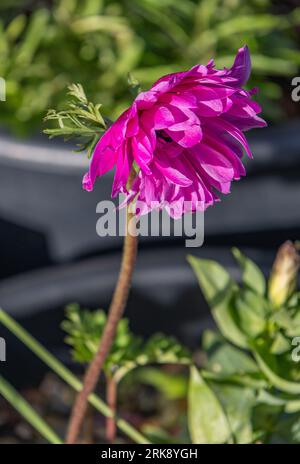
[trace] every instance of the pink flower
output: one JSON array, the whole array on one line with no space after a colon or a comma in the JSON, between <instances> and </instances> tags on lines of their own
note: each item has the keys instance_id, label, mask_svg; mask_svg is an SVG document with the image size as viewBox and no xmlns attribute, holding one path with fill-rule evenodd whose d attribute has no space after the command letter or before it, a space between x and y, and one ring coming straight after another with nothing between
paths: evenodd
<instances>
[{"instance_id":1,"label":"pink flower","mask_svg":"<svg viewBox=\"0 0 300 464\"><path fill-rule=\"evenodd\" d=\"M106 132L98 142L93 155L89 171L84 177L83 185L86 190L92 190L96 178L116 166L112 192L113 197L122 192L126 197L127 203L136 198L142 215L154 208L166 208L171 216L177 218L186 212L205 209L219 199L216 192L229 194L232 180L238 180L246 173L242 163L243 149L251 157L249 146L243 132L254 127L263 127L267 123L257 115L262 109L251 97L255 90L247 91L242 88L249 78L251 66L249 51L246 46L238 50L233 66L229 69L216 70L212 59L206 66L198 65L185 72L175 73L162 77L147 91L139 94L130 108L126 110ZM134 163L139 170L129 190L128 178Z\"/></svg>"}]
</instances>

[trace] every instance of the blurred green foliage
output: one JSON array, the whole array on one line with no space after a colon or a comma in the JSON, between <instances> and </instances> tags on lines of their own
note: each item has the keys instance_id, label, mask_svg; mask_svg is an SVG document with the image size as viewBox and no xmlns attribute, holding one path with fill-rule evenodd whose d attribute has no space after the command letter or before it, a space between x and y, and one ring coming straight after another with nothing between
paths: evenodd
<instances>
[{"instance_id":1,"label":"blurred green foliage","mask_svg":"<svg viewBox=\"0 0 300 464\"><path fill-rule=\"evenodd\" d=\"M152 335L145 343L142 338L135 335L130 331L128 320L124 318L119 321L116 334L113 345L104 365L104 370L107 376L113 376L116 382L119 383L127 373L138 367L154 364L190 364L191 354L174 338L159 333ZM66 318L62 324L62 328L67 334L66 341L72 348L72 355L75 360L82 363L89 363L94 357L98 349L99 345L107 319L105 312L101 310L93 311L82 309L76 304L72 304L67 307L66 314Z\"/></svg>"},{"instance_id":2,"label":"blurred green foliage","mask_svg":"<svg viewBox=\"0 0 300 464\"><path fill-rule=\"evenodd\" d=\"M272 299L270 290L274 284L274 277L267 282L259 267L235 248L233 254L241 269L242 279L238 282L217 262L192 256L187 257L197 277L203 293L210 307L218 330L206 330L202 337L202 350L193 356L175 339L161 334L152 335L146 342L130 331L127 319L120 319L114 343L104 366L107 381L117 384L131 371L124 386L127 394L134 391L134 385L138 383L149 385L161 392L160 415L152 423L145 421L143 431L155 443L245 443L300 443L300 335L300 293L296 288L286 293L280 304ZM66 342L72 347L73 359L85 363L90 362L97 350L106 322L106 314L100 310L92 312L74 304L67 307L67 316L63 323L63 328L67 334ZM76 390L81 388L80 382L56 359L8 315L0 309L0 322L11 331L29 348L64 380ZM0 391L25 418L51 442L58 441L50 428L29 407L8 383L0 377ZM285 284L289 286L289 280L297 276L299 262L293 267L291 275L285 261L293 259L286 245L279 250L272 272L289 273L289 279L285 279ZM94 395L92 404L103 414L102 401ZM134 431L129 432L122 421L124 431L135 440L141 440ZM162 405L168 402L177 407L164 409ZM174 412L167 418L167 410ZM169 365L167 369L161 369L164 364ZM186 375L188 366L191 376Z\"/></svg>"},{"instance_id":3,"label":"blurred green foliage","mask_svg":"<svg viewBox=\"0 0 300 464\"><path fill-rule=\"evenodd\" d=\"M1 1L0 41L0 76L7 79L7 102L1 106L0 123L17 134L27 134L41 128L41 119L49 107L62 108L65 102L65 87L74 81L83 83L91 100L102 104L106 115L113 119L130 103L132 97L128 88L127 77L130 71L145 89L158 77L167 73L185 69L199 62L206 63L211 57L218 56L216 64L220 66L229 66L238 48L247 43L251 49L253 64L253 74L250 85L258 85L261 90L259 98L264 105L265 116L275 119L283 115L279 103L282 96L282 82L297 74L300 62L300 56L296 26L300 24L300 7L273 14L273 0L183 0L176 2L172 0L92 0L14 1Z\"/></svg>"},{"instance_id":4,"label":"blurred green foliage","mask_svg":"<svg viewBox=\"0 0 300 464\"><path fill-rule=\"evenodd\" d=\"M190 432L193 443L251 443L255 442L270 443L300 443L300 373L296 351L300 338L294 339L300 332L300 294L296 290L278 307L270 300L264 276L255 264L235 249L234 255L242 269L242 286L238 284L221 265L213 261L200 259L190 256L189 261L199 281L203 293L209 305L220 333L207 330L203 337L203 347L206 357L203 368L199 370L195 367L191 368L190 383L188 393L188 415Z\"/></svg>"}]
</instances>

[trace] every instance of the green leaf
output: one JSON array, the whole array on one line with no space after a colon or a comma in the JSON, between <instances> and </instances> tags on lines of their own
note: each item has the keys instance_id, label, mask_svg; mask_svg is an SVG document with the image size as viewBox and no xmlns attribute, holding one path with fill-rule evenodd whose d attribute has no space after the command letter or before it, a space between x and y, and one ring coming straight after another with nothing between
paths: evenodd
<instances>
[{"instance_id":1,"label":"green leaf","mask_svg":"<svg viewBox=\"0 0 300 464\"><path fill-rule=\"evenodd\" d=\"M271 384L279 390L287 393L299 395L300 391L300 383L292 381L282 377L278 372L277 367L277 359L271 354L269 348L262 343L255 342L251 342L254 356L260 368Z\"/></svg>"},{"instance_id":2,"label":"green leaf","mask_svg":"<svg viewBox=\"0 0 300 464\"><path fill-rule=\"evenodd\" d=\"M275 322L278 327L282 329L288 330L292 330L295 324L294 323L289 312L286 308L282 308L271 314L270 321L271 322Z\"/></svg>"},{"instance_id":3,"label":"green leaf","mask_svg":"<svg viewBox=\"0 0 300 464\"><path fill-rule=\"evenodd\" d=\"M72 348L72 355L75 360L84 363L90 362L96 353L103 333L107 318L105 312L101 310L91 311L86 309L82 309L76 304L72 304L67 307L66 312L66 319L62 322L62 327L67 334L66 341ZM130 331L128 320L124 318L119 321L116 336L110 352L105 362L104 369L113 372L120 367L130 362L135 362L137 358L142 352L142 342L141 338L136 336Z\"/></svg>"},{"instance_id":4,"label":"green leaf","mask_svg":"<svg viewBox=\"0 0 300 464\"><path fill-rule=\"evenodd\" d=\"M274 443L291 444L300 444L300 417L298 413L294 415L285 417L282 417L280 421L278 421L275 427L274 436L274 440L273 438Z\"/></svg>"},{"instance_id":5,"label":"green leaf","mask_svg":"<svg viewBox=\"0 0 300 464\"><path fill-rule=\"evenodd\" d=\"M20 41L15 60L16 60L16 65L29 65L33 60L35 54L38 48L40 47L44 37L45 29L47 27L50 17L50 12L46 9L38 9L33 12L27 29L25 38L21 41Z\"/></svg>"},{"instance_id":6,"label":"green leaf","mask_svg":"<svg viewBox=\"0 0 300 464\"><path fill-rule=\"evenodd\" d=\"M150 385L155 388L159 391L167 398L171 400L182 399L186 398L187 392L187 386L188 388L186 377L182 375L176 375L154 367L147 367L142 369L138 369L134 375L134 379L140 383L143 383L147 385Z\"/></svg>"},{"instance_id":7,"label":"green leaf","mask_svg":"<svg viewBox=\"0 0 300 464\"><path fill-rule=\"evenodd\" d=\"M241 253L239 249L233 247L232 252L235 258L241 267L242 271L242 277L244 285L260 295L264 296L266 291L266 282L263 274L256 264L251 260Z\"/></svg>"},{"instance_id":8,"label":"green leaf","mask_svg":"<svg viewBox=\"0 0 300 464\"><path fill-rule=\"evenodd\" d=\"M74 139L78 141L77 146L77 151L87 151L88 157L91 157L94 149L100 137L100 134L104 132L106 128L106 122L100 112L101 104L95 104L88 101L86 94L81 84L72 84L68 86L68 93L69 99L65 110L57 111L52 109L48 110L47 114L43 121L55 123L57 127L45 129L43 132L51 138L56 137L62 137L66 140Z\"/></svg>"},{"instance_id":9,"label":"green leaf","mask_svg":"<svg viewBox=\"0 0 300 464\"><path fill-rule=\"evenodd\" d=\"M113 375L116 382L120 382L122 378L135 368L149 364L189 364L191 361L191 354L173 337L169 337L163 334L155 334L145 343L130 331L128 319L124 318L119 321L115 338L110 352L104 364L104 370ZM72 356L77 361L85 363L90 362L93 358L98 348L107 319L106 314L102 310L92 311L80 309L79 305L73 304L68 306L66 311L67 317L62 323L62 327L68 334L66 341L72 348Z\"/></svg>"},{"instance_id":10,"label":"green leaf","mask_svg":"<svg viewBox=\"0 0 300 464\"><path fill-rule=\"evenodd\" d=\"M266 327L266 321L267 305L265 300L259 295L255 293L251 290L241 290L237 295L235 301L235 307L239 323L239 326L246 335L250 337L256 337L264 331Z\"/></svg>"},{"instance_id":11,"label":"green leaf","mask_svg":"<svg viewBox=\"0 0 300 464\"><path fill-rule=\"evenodd\" d=\"M300 335L300 311L299 307L287 309L286 307L279 309L275 312L273 312L269 320L271 323L275 323L278 328L282 330L288 337L292 337Z\"/></svg>"},{"instance_id":12,"label":"green leaf","mask_svg":"<svg viewBox=\"0 0 300 464\"><path fill-rule=\"evenodd\" d=\"M253 439L251 415L252 417L252 410L256 401L256 397L255 390L249 388L226 384L221 384L214 382L211 385L218 398L222 405L227 417L234 439L234 443L242 444L251 443Z\"/></svg>"},{"instance_id":13,"label":"green leaf","mask_svg":"<svg viewBox=\"0 0 300 464\"><path fill-rule=\"evenodd\" d=\"M188 422L192 443L199 444L219 444L228 442L231 437L231 433L228 421L221 405L218 399L210 387L203 379L196 367L191 367L188 397Z\"/></svg>"},{"instance_id":14,"label":"green leaf","mask_svg":"<svg viewBox=\"0 0 300 464\"><path fill-rule=\"evenodd\" d=\"M201 259L190 255L187 258L193 269L198 279L201 289L211 309L214 318L222 334L233 343L242 348L247 348L247 340L245 336L239 328L236 321L236 317L232 303L232 298L238 287L224 268L214 261Z\"/></svg>"},{"instance_id":15,"label":"green leaf","mask_svg":"<svg viewBox=\"0 0 300 464\"><path fill-rule=\"evenodd\" d=\"M33 428L39 432L41 436L45 438L49 443L54 444L62 444L63 442L58 436L31 406L5 379L0 375L0 392L6 400L10 403L12 407L16 409L19 413Z\"/></svg>"},{"instance_id":16,"label":"green leaf","mask_svg":"<svg viewBox=\"0 0 300 464\"><path fill-rule=\"evenodd\" d=\"M300 400L288 400L287 402L286 400L285 409L284 407L285 412L290 414L291 413L295 413L300 411Z\"/></svg>"},{"instance_id":17,"label":"green leaf","mask_svg":"<svg viewBox=\"0 0 300 464\"><path fill-rule=\"evenodd\" d=\"M300 411L300 400L285 398L279 395L276 395L276 396L268 391L261 389L263 390L260 390L256 400L257 404L258 403L266 404L272 406L278 406L282 407L285 413L290 414L295 413Z\"/></svg>"},{"instance_id":18,"label":"green leaf","mask_svg":"<svg viewBox=\"0 0 300 464\"><path fill-rule=\"evenodd\" d=\"M151 336L142 349L142 356L146 356L148 359L148 363L171 364L189 364L191 360L191 355L188 350L181 345L174 337L170 337L163 334L158 333Z\"/></svg>"},{"instance_id":19,"label":"green leaf","mask_svg":"<svg viewBox=\"0 0 300 464\"><path fill-rule=\"evenodd\" d=\"M282 415L283 409L281 405L272 404L264 403L258 403L253 410L253 415L252 417L254 442L258 441L260 443L266 443L268 444L272 442L276 428L277 427Z\"/></svg>"},{"instance_id":20,"label":"green leaf","mask_svg":"<svg viewBox=\"0 0 300 464\"><path fill-rule=\"evenodd\" d=\"M174 337L170 337L158 333L149 338L145 345L141 345L139 351L137 351L133 359L127 359L124 357L118 368L114 372L114 377L116 382L120 382L130 371L139 367L154 364L168 364L189 365L191 362L191 355Z\"/></svg>"},{"instance_id":21,"label":"green leaf","mask_svg":"<svg viewBox=\"0 0 300 464\"><path fill-rule=\"evenodd\" d=\"M133 96L136 97L141 91L141 85L139 81L131 74L133 73L129 73L128 76L128 83L129 89Z\"/></svg>"},{"instance_id":22,"label":"green leaf","mask_svg":"<svg viewBox=\"0 0 300 464\"><path fill-rule=\"evenodd\" d=\"M199 281L200 286L207 301L210 306L214 307L222 304L224 296L225 298L232 293L232 289L235 285L229 274L221 265L214 261L195 257L190 254L187 259L194 271Z\"/></svg>"},{"instance_id":23,"label":"green leaf","mask_svg":"<svg viewBox=\"0 0 300 464\"><path fill-rule=\"evenodd\" d=\"M26 25L26 15L22 14L19 15L14 17L14 18L7 27L6 30L6 36L9 41L13 42L19 38L23 31Z\"/></svg>"},{"instance_id":24,"label":"green leaf","mask_svg":"<svg viewBox=\"0 0 300 464\"><path fill-rule=\"evenodd\" d=\"M202 376L205 380L212 381L216 381L220 383L228 383L241 386L248 387L255 389L268 388L269 384L267 380L263 378L261 373L253 373L241 375L239 374L224 375L221 373L215 373L211 371L202 369L201 374L202 372Z\"/></svg>"},{"instance_id":25,"label":"green leaf","mask_svg":"<svg viewBox=\"0 0 300 464\"><path fill-rule=\"evenodd\" d=\"M236 17L230 18L229 20L221 22L216 29L216 34L217 32L219 39L224 38L229 35L248 32L255 33L259 32L265 34L275 29L280 29L288 27L289 24L287 20L286 16L273 15L267 14L255 14L251 15L240 15Z\"/></svg>"},{"instance_id":26,"label":"green leaf","mask_svg":"<svg viewBox=\"0 0 300 464\"><path fill-rule=\"evenodd\" d=\"M145 433L150 439L152 443L152 444L173 445L177 445L181 442L178 441L178 436L171 435L158 425L153 424L145 422L143 426L143 433Z\"/></svg>"},{"instance_id":27,"label":"green leaf","mask_svg":"<svg viewBox=\"0 0 300 464\"><path fill-rule=\"evenodd\" d=\"M258 373L258 367L254 360L246 353L228 343L223 339L215 340L213 346L210 342L210 348L207 350L208 344L207 338L211 332L206 331L204 334L203 346L208 355L208 361L205 367L213 372L224 375L224 376L239 375Z\"/></svg>"},{"instance_id":28,"label":"green leaf","mask_svg":"<svg viewBox=\"0 0 300 464\"><path fill-rule=\"evenodd\" d=\"M280 332L279 331L276 335L274 340L271 346L270 351L272 354L279 355L284 353L290 350L291 348L291 342Z\"/></svg>"},{"instance_id":29,"label":"green leaf","mask_svg":"<svg viewBox=\"0 0 300 464\"><path fill-rule=\"evenodd\" d=\"M287 302L287 306L289 309L292 308L296 308L299 312L299 292L294 292L290 297Z\"/></svg>"},{"instance_id":30,"label":"green leaf","mask_svg":"<svg viewBox=\"0 0 300 464\"><path fill-rule=\"evenodd\" d=\"M281 406L283 407L286 403L287 402L283 399L270 393L269 391L263 389L258 392L258 394L256 400L257 404L265 404L271 406Z\"/></svg>"}]
</instances>

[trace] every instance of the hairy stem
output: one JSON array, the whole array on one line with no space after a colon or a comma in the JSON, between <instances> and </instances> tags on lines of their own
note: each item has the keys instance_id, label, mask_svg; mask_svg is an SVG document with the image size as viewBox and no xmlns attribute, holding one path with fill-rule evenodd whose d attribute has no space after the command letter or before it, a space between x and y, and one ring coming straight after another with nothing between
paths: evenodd
<instances>
[{"instance_id":1,"label":"hairy stem","mask_svg":"<svg viewBox=\"0 0 300 464\"><path fill-rule=\"evenodd\" d=\"M109 443L114 443L116 436L116 423L117 399L117 384L113 376L108 375L106 379L106 397L107 403L113 413L113 417L106 418L106 438Z\"/></svg>"},{"instance_id":2,"label":"hairy stem","mask_svg":"<svg viewBox=\"0 0 300 464\"><path fill-rule=\"evenodd\" d=\"M72 412L65 443L70 444L76 443L79 435L86 412L89 395L94 391L104 363L113 343L117 328L118 323L122 316L127 302L131 281L136 259L137 249L137 237L134 230L132 230L135 219L134 215L129 212L127 207L127 232L124 241L123 254L119 276L110 307L107 320L99 346L98 350L93 360L89 366L84 377L83 384L83 388L77 396Z\"/></svg>"}]
</instances>

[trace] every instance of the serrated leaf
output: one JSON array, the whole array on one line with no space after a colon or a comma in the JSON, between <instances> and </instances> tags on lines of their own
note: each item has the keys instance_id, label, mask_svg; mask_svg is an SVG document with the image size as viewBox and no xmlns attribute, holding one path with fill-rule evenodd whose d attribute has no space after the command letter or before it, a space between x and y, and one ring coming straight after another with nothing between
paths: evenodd
<instances>
[{"instance_id":1,"label":"serrated leaf","mask_svg":"<svg viewBox=\"0 0 300 464\"><path fill-rule=\"evenodd\" d=\"M115 382L120 382L122 378L135 368L151 364L190 364L191 360L191 355L188 350L181 345L174 337L170 337L163 334L155 334L144 344L141 338L130 332L128 320L124 318L119 321L117 328L117 332L110 352L106 359L104 366L104 370L114 375ZM107 319L106 314L100 310L94 311L84 310L80 309L79 305L74 304L67 307L67 318L62 322L62 327L67 334L66 341L72 348L72 355L75 360L82 363L87 363L91 361L98 349Z\"/></svg>"},{"instance_id":2,"label":"serrated leaf","mask_svg":"<svg viewBox=\"0 0 300 464\"><path fill-rule=\"evenodd\" d=\"M166 363L164 364L172 363L185 364L190 362L191 356L188 350L181 345L174 337L167 336L163 334L158 334L153 335L146 343L143 349L143 356L147 356L149 363Z\"/></svg>"},{"instance_id":3,"label":"serrated leaf","mask_svg":"<svg viewBox=\"0 0 300 464\"><path fill-rule=\"evenodd\" d=\"M228 442L231 437L231 432L229 426L228 420L218 399L212 390L202 377L196 367L192 367L190 373L190 380L188 396L188 422L192 443L197 444L219 444Z\"/></svg>"},{"instance_id":4,"label":"serrated leaf","mask_svg":"<svg viewBox=\"0 0 300 464\"><path fill-rule=\"evenodd\" d=\"M78 141L76 152L85 151L90 158L98 141L99 141L101 133L105 132L108 123L100 113L101 104L94 104L88 101L82 84L72 84L68 86L68 95L69 99L65 110L59 111L53 109L49 109L43 121L50 121L56 123L56 127L47 128L43 132L51 138L56 137L62 137L66 140L74 139Z\"/></svg>"},{"instance_id":5,"label":"serrated leaf","mask_svg":"<svg viewBox=\"0 0 300 464\"><path fill-rule=\"evenodd\" d=\"M74 304L68 306L66 311L67 317L62 324L62 328L68 335L65 340L72 348L72 356L76 361L84 363L90 362L93 358L98 348L106 322L106 315L104 311L100 310L95 311L83 310L78 305ZM133 362L141 353L142 340L131 332L128 324L128 320L124 318L119 321L116 336L112 348L106 360L104 368L112 371L130 362Z\"/></svg>"}]
</instances>

